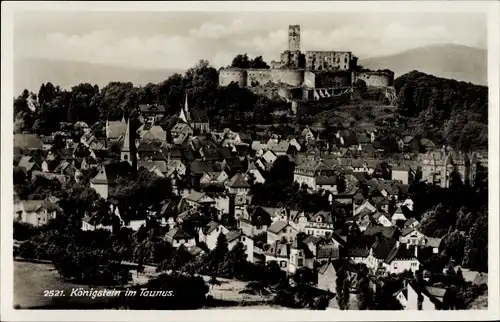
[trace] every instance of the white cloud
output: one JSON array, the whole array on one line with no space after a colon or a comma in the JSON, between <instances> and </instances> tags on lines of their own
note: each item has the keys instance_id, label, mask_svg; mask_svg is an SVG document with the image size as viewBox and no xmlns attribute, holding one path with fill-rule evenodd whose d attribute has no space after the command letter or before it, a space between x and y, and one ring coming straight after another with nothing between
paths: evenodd
<instances>
[{"instance_id":1,"label":"white cloud","mask_svg":"<svg viewBox=\"0 0 500 322\"><path fill-rule=\"evenodd\" d=\"M288 47L287 38L287 25L279 26L282 22L258 20L251 21L231 16L232 20L203 23L197 27L183 29L190 31L183 35L179 32L174 34L172 28L154 30L157 34L147 32L145 37L124 32L123 28L110 27L74 34L65 28L56 33L47 31L40 36L27 32L15 39L15 52L32 57L47 58L150 68L190 68L200 59L207 59L217 67L229 64L234 56L240 53L247 53L251 56L262 55L266 61L277 60L280 53ZM315 27L323 24L311 21L303 24L301 34L301 50L349 50L359 57L364 58L388 54L428 44L453 42L473 46L485 37L477 28L468 29L457 23L412 23L403 19L387 21L373 18L362 21L353 19L327 27Z\"/></svg>"},{"instance_id":2,"label":"white cloud","mask_svg":"<svg viewBox=\"0 0 500 322\"><path fill-rule=\"evenodd\" d=\"M234 19L231 23L227 25L221 24L215 24L210 22L202 24L202 25L196 28L192 28L189 33L193 37L205 39L218 39L226 37L246 31L249 31L253 29L254 24L250 23L247 23L240 19Z\"/></svg>"}]
</instances>

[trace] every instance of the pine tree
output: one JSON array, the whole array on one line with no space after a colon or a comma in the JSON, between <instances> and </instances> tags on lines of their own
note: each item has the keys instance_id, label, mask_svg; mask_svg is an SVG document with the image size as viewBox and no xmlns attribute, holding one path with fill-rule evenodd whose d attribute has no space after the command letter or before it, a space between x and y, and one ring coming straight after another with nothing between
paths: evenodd
<instances>
[{"instance_id":1,"label":"pine tree","mask_svg":"<svg viewBox=\"0 0 500 322\"><path fill-rule=\"evenodd\" d=\"M225 259L224 258L228 252L228 245L227 240L225 235L221 232L218 237L217 240L215 250L214 248L215 258L219 264L221 262Z\"/></svg>"}]
</instances>

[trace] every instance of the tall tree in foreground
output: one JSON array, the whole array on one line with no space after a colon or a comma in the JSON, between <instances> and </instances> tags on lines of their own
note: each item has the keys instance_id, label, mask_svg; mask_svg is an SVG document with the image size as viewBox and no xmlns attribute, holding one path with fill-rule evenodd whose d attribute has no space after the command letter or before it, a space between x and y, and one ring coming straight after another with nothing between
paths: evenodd
<instances>
[{"instance_id":1,"label":"tall tree in foreground","mask_svg":"<svg viewBox=\"0 0 500 322\"><path fill-rule=\"evenodd\" d=\"M358 291L357 295L358 305L359 310L371 310L373 307L373 301L374 295L372 290L370 287L370 279L366 267L363 267L358 274L358 280L359 278L358 287Z\"/></svg>"}]
</instances>

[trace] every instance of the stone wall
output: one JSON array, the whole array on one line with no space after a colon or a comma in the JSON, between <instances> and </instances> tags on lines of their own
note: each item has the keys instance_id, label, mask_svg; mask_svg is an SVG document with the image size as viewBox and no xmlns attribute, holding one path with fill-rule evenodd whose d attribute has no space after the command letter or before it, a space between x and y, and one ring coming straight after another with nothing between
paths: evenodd
<instances>
[{"instance_id":1,"label":"stone wall","mask_svg":"<svg viewBox=\"0 0 500 322\"><path fill-rule=\"evenodd\" d=\"M304 71L296 69L271 69L271 78L273 83L280 84L278 83L286 84L292 86L301 86L303 82L304 76Z\"/></svg>"},{"instance_id":2,"label":"stone wall","mask_svg":"<svg viewBox=\"0 0 500 322\"><path fill-rule=\"evenodd\" d=\"M350 52L326 51L307 51L305 54L306 68L312 70L350 70L350 65L352 53Z\"/></svg>"},{"instance_id":3,"label":"stone wall","mask_svg":"<svg viewBox=\"0 0 500 322\"><path fill-rule=\"evenodd\" d=\"M389 73L384 72L370 71L364 71L355 73L354 77L354 81L360 79L364 81L368 87L388 87L393 85L394 76Z\"/></svg>"},{"instance_id":4,"label":"stone wall","mask_svg":"<svg viewBox=\"0 0 500 322\"><path fill-rule=\"evenodd\" d=\"M352 76L351 72L345 71L315 71L315 88L330 88L347 87L352 85Z\"/></svg>"},{"instance_id":5,"label":"stone wall","mask_svg":"<svg viewBox=\"0 0 500 322\"><path fill-rule=\"evenodd\" d=\"M315 80L315 75L313 72L309 71L305 71L304 76L304 86L308 87L309 88L314 88L316 83Z\"/></svg>"},{"instance_id":6,"label":"stone wall","mask_svg":"<svg viewBox=\"0 0 500 322\"><path fill-rule=\"evenodd\" d=\"M265 85L272 81L271 73L272 69L248 69L247 72L247 81L246 79L247 86L252 87L261 85Z\"/></svg>"},{"instance_id":7,"label":"stone wall","mask_svg":"<svg viewBox=\"0 0 500 322\"><path fill-rule=\"evenodd\" d=\"M247 74L246 70L242 69L233 68L229 68L227 69L223 69L219 70L219 85L222 86L227 86L231 83L233 82L237 83L240 87L244 87L247 86Z\"/></svg>"}]
</instances>

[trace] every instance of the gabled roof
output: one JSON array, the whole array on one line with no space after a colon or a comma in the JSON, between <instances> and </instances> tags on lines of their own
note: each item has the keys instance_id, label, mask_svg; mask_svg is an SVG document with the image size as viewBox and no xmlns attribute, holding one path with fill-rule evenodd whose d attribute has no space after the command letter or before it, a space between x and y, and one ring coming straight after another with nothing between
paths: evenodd
<instances>
[{"instance_id":1,"label":"gabled roof","mask_svg":"<svg viewBox=\"0 0 500 322\"><path fill-rule=\"evenodd\" d=\"M400 245L399 247L394 247L390 252L386 258L384 263L390 264L392 261L397 260L409 260L416 259L415 253L404 245Z\"/></svg>"},{"instance_id":2,"label":"gabled roof","mask_svg":"<svg viewBox=\"0 0 500 322\"><path fill-rule=\"evenodd\" d=\"M308 244L310 243L314 245L318 244L322 239L322 238L316 236L310 235L308 235L308 236L304 238L303 243Z\"/></svg>"},{"instance_id":3,"label":"gabled roof","mask_svg":"<svg viewBox=\"0 0 500 322\"><path fill-rule=\"evenodd\" d=\"M195 160L194 159L189 166L191 173L196 174L203 174L207 172L216 172L220 171L220 167L216 165L216 163L208 161Z\"/></svg>"},{"instance_id":4,"label":"gabled roof","mask_svg":"<svg viewBox=\"0 0 500 322\"><path fill-rule=\"evenodd\" d=\"M214 199L210 197L206 194L202 192L194 191L193 190L190 194L185 197L185 199L191 201L195 202L199 202L203 200L201 199L207 199L203 201L206 202L214 202Z\"/></svg>"},{"instance_id":5,"label":"gabled roof","mask_svg":"<svg viewBox=\"0 0 500 322\"><path fill-rule=\"evenodd\" d=\"M51 202L47 200L26 200L21 202L24 210L29 213L30 212L36 212L40 210L44 209L48 211L61 211L61 208L54 203Z\"/></svg>"},{"instance_id":6,"label":"gabled roof","mask_svg":"<svg viewBox=\"0 0 500 322\"><path fill-rule=\"evenodd\" d=\"M392 239L385 238L381 238L374 242L372 246L373 254L376 258L385 260L389 255L396 244L397 242L395 239L391 238Z\"/></svg>"},{"instance_id":7,"label":"gabled roof","mask_svg":"<svg viewBox=\"0 0 500 322\"><path fill-rule=\"evenodd\" d=\"M333 176L316 176L315 179L316 185L336 185L337 183L337 176L335 175L331 175Z\"/></svg>"},{"instance_id":8,"label":"gabled roof","mask_svg":"<svg viewBox=\"0 0 500 322\"><path fill-rule=\"evenodd\" d=\"M401 236L404 237L411 233L411 232L415 231L415 229L411 227L406 227L402 229Z\"/></svg>"},{"instance_id":9,"label":"gabled roof","mask_svg":"<svg viewBox=\"0 0 500 322\"><path fill-rule=\"evenodd\" d=\"M393 238L397 232L397 228L393 226L389 227L381 226L369 226L363 233L363 235L368 236L374 236L378 234L380 234L385 238Z\"/></svg>"},{"instance_id":10,"label":"gabled roof","mask_svg":"<svg viewBox=\"0 0 500 322\"><path fill-rule=\"evenodd\" d=\"M158 113L161 114L165 113L165 108L163 105L149 104L140 104L139 107L139 111L140 109L141 113L152 114Z\"/></svg>"},{"instance_id":11,"label":"gabled roof","mask_svg":"<svg viewBox=\"0 0 500 322\"><path fill-rule=\"evenodd\" d=\"M267 230L272 233L277 234L281 232L285 227L289 226L289 224L288 223L284 221L279 220L274 222L268 228Z\"/></svg>"},{"instance_id":12,"label":"gabled roof","mask_svg":"<svg viewBox=\"0 0 500 322\"><path fill-rule=\"evenodd\" d=\"M320 218L322 223L331 224L335 223L334 222L333 215L331 212L323 211L318 211L317 213L312 216L309 220L309 222L318 222L316 221Z\"/></svg>"},{"instance_id":13,"label":"gabled roof","mask_svg":"<svg viewBox=\"0 0 500 322\"><path fill-rule=\"evenodd\" d=\"M21 159L18 164L18 167L22 167L23 168L27 171L30 171L36 164L37 163L33 162L33 158L30 156L22 156Z\"/></svg>"},{"instance_id":14,"label":"gabled roof","mask_svg":"<svg viewBox=\"0 0 500 322\"><path fill-rule=\"evenodd\" d=\"M132 168L128 162L125 161L123 162L108 164L103 165L98 173L91 181L94 184L114 184L119 177L123 177L126 178L131 176L132 172Z\"/></svg>"},{"instance_id":15,"label":"gabled roof","mask_svg":"<svg viewBox=\"0 0 500 322\"><path fill-rule=\"evenodd\" d=\"M404 144L407 144L411 142L414 138L413 136L405 136L402 140Z\"/></svg>"},{"instance_id":16,"label":"gabled roof","mask_svg":"<svg viewBox=\"0 0 500 322\"><path fill-rule=\"evenodd\" d=\"M189 124L180 122L176 124L175 124L173 128L172 127L171 132L176 133L189 133L193 131Z\"/></svg>"},{"instance_id":17,"label":"gabled roof","mask_svg":"<svg viewBox=\"0 0 500 322\"><path fill-rule=\"evenodd\" d=\"M226 183L228 187L237 189L240 188L250 188L251 186L247 181L245 177L245 176L240 173L237 173Z\"/></svg>"},{"instance_id":18,"label":"gabled roof","mask_svg":"<svg viewBox=\"0 0 500 322\"><path fill-rule=\"evenodd\" d=\"M277 152L287 153L290 143L287 141L283 140L277 143L274 142L268 143L267 148L272 151Z\"/></svg>"},{"instance_id":19,"label":"gabled roof","mask_svg":"<svg viewBox=\"0 0 500 322\"><path fill-rule=\"evenodd\" d=\"M204 228L203 226L203 234L207 235L216 230L219 225L220 227L220 224L214 221L210 221Z\"/></svg>"},{"instance_id":20,"label":"gabled roof","mask_svg":"<svg viewBox=\"0 0 500 322\"><path fill-rule=\"evenodd\" d=\"M226 234L226 238L228 243L233 241L242 235L243 234L239 231L235 230L231 231L230 231Z\"/></svg>"},{"instance_id":21,"label":"gabled roof","mask_svg":"<svg viewBox=\"0 0 500 322\"><path fill-rule=\"evenodd\" d=\"M353 248L349 248L347 251L347 256L350 257L359 257L364 258L368 257L370 252L369 249L363 249Z\"/></svg>"},{"instance_id":22,"label":"gabled roof","mask_svg":"<svg viewBox=\"0 0 500 322\"><path fill-rule=\"evenodd\" d=\"M420 141L420 145L425 146L423 147L431 148L436 147L435 143L431 140L426 138L422 138Z\"/></svg>"},{"instance_id":23,"label":"gabled roof","mask_svg":"<svg viewBox=\"0 0 500 322\"><path fill-rule=\"evenodd\" d=\"M42 149L43 147L43 143L39 136L35 134L14 134L14 147L17 147L23 149Z\"/></svg>"},{"instance_id":24,"label":"gabled roof","mask_svg":"<svg viewBox=\"0 0 500 322\"><path fill-rule=\"evenodd\" d=\"M185 239L191 239L194 237L190 235L190 234L186 232L181 228L174 228L166 233L165 237L168 239L172 240Z\"/></svg>"}]
</instances>

